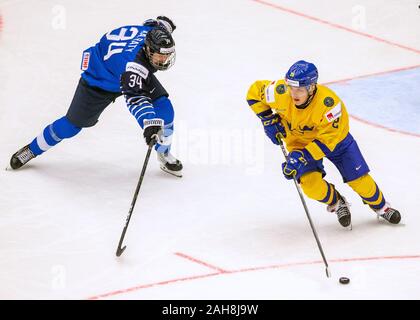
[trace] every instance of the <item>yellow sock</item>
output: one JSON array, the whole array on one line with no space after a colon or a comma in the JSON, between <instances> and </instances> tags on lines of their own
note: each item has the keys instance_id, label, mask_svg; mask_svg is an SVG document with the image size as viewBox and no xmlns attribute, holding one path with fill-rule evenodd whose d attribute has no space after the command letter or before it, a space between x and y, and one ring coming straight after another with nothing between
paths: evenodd
<instances>
[{"instance_id":1,"label":"yellow sock","mask_svg":"<svg viewBox=\"0 0 420 320\"><path fill-rule=\"evenodd\" d=\"M365 204L368 204L372 209L377 210L382 208L385 204L385 199L381 191L373 179L369 174L367 174L357 179L349 182L348 181L349 186L357 193L359 194Z\"/></svg>"},{"instance_id":2,"label":"yellow sock","mask_svg":"<svg viewBox=\"0 0 420 320\"><path fill-rule=\"evenodd\" d=\"M322 178L322 174L319 172L311 172L304 175L300 178L300 184L305 194L310 198L326 204L328 205L336 203L338 198L338 193L335 189L334 185L329 183Z\"/></svg>"}]
</instances>

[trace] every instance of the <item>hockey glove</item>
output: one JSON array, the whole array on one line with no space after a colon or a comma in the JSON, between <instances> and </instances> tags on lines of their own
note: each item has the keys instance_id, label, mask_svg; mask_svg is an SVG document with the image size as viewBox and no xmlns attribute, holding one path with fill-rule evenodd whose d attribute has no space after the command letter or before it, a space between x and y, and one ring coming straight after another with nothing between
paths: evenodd
<instances>
[{"instance_id":1,"label":"hockey glove","mask_svg":"<svg viewBox=\"0 0 420 320\"><path fill-rule=\"evenodd\" d=\"M176 29L176 26L171 19L165 16L159 16L155 19L148 19L143 22L144 27L145 26L156 27L160 26L165 28L165 29L171 33Z\"/></svg>"},{"instance_id":2,"label":"hockey glove","mask_svg":"<svg viewBox=\"0 0 420 320\"><path fill-rule=\"evenodd\" d=\"M171 19L165 16L158 16L157 19L158 23L162 25L171 33L176 30L176 26Z\"/></svg>"},{"instance_id":3,"label":"hockey glove","mask_svg":"<svg viewBox=\"0 0 420 320\"><path fill-rule=\"evenodd\" d=\"M279 145L279 143L278 139L287 137L286 136L286 132L284 127L281 123L281 119L279 115L275 113L273 115L272 113L267 115L266 112L257 115L260 119L261 120L264 127L264 130L266 134L271 140L274 144Z\"/></svg>"},{"instance_id":4,"label":"hockey glove","mask_svg":"<svg viewBox=\"0 0 420 320\"><path fill-rule=\"evenodd\" d=\"M162 133L164 124L162 119L156 118L152 119L144 119L143 122L143 126L144 132L143 130L143 135L146 141L146 144L149 145L152 140L154 140L154 144L159 140L160 142L160 136Z\"/></svg>"},{"instance_id":5,"label":"hockey glove","mask_svg":"<svg viewBox=\"0 0 420 320\"><path fill-rule=\"evenodd\" d=\"M303 168L303 167L307 165L307 160L308 156L311 157L308 153L303 150L297 150L289 153L287 160L287 161L282 164L283 173L285 177L289 180L293 179L293 177L297 175L299 176L300 175Z\"/></svg>"}]
</instances>

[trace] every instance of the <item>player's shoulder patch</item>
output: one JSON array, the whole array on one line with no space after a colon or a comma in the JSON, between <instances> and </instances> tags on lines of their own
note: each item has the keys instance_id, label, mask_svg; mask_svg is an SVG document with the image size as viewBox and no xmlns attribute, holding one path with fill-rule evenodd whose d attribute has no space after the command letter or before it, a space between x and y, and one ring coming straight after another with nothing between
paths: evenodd
<instances>
[{"instance_id":1,"label":"player's shoulder patch","mask_svg":"<svg viewBox=\"0 0 420 320\"><path fill-rule=\"evenodd\" d=\"M331 97L329 96L325 98L323 102L324 102L324 105L328 107L332 107L335 103L334 99Z\"/></svg>"},{"instance_id":2,"label":"player's shoulder patch","mask_svg":"<svg viewBox=\"0 0 420 320\"><path fill-rule=\"evenodd\" d=\"M341 116L342 112L341 102L339 102L336 106L327 112L326 112L325 116L327 121L330 122L334 121L335 120Z\"/></svg>"},{"instance_id":3,"label":"player's shoulder patch","mask_svg":"<svg viewBox=\"0 0 420 320\"><path fill-rule=\"evenodd\" d=\"M276 92L279 94L284 94L286 92L286 88L284 84L279 84L276 88Z\"/></svg>"},{"instance_id":4,"label":"player's shoulder patch","mask_svg":"<svg viewBox=\"0 0 420 320\"><path fill-rule=\"evenodd\" d=\"M84 71L86 71L87 70L89 66L90 56L90 52L86 51L83 54L81 70Z\"/></svg>"},{"instance_id":5,"label":"player's shoulder patch","mask_svg":"<svg viewBox=\"0 0 420 320\"><path fill-rule=\"evenodd\" d=\"M139 75L143 78L145 79L147 78L149 74L149 70L147 68L140 64L135 62L128 62L126 66L126 71L135 73Z\"/></svg>"}]
</instances>

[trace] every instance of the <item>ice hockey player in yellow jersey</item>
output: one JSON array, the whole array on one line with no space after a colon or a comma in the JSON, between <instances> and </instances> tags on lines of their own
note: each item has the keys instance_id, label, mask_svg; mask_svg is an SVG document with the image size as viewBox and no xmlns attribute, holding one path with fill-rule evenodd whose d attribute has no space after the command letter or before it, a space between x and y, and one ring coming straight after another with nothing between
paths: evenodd
<instances>
[{"instance_id":1,"label":"ice hockey player in yellow jersey","mask_svg":"<svg viewBox=\"0 0 420 320\"><path fill-rule=\"evenodd\" d=\"M336 190L335 186L324 179L326 173L323 166L323 159L327 158L336 166L344 180L362 199L379 216L393 224L398 224L401 219L401 214L386 201L384 195L369 173L369 168L361 153L355 140L349 132L349 118L345 105L335 93L325 86L317 84L318 76L318 70L314 64L301 60L292 65L286 74L285 79L275 81L265 80L256 81L250 88L247 95L248 104L260 119L264 127L265 132L274 144L279 144L278 139L283 139L289 152L287 161L282 164L283 174L288 179L293 179L294 175L306 195L310 198L326 204L328 211L336 213L339 223L344 227L351 227L351 216L348 203L343 195Z\"/></svg>"}]
</instances>

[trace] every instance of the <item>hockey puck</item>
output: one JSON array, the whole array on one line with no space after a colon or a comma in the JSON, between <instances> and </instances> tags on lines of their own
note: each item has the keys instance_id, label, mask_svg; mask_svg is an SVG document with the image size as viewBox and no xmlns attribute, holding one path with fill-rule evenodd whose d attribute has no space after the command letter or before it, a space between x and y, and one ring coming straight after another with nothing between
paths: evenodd
<instances>
[{"instance_id":1,"label":"hockey puck","mask_svg":"<svg viewBox=\"0 0 420 320\"><path fill-rule=\"evenodd\" d=\"M342 284L348 284L350 281L350 279L346 277L340 277L339 282Z\"/></svg>"}]
</instances>

